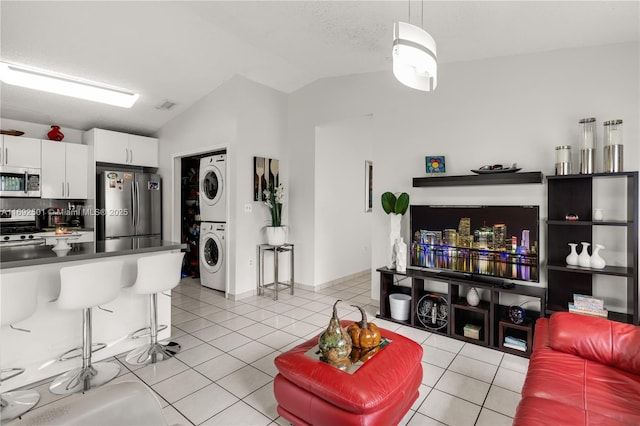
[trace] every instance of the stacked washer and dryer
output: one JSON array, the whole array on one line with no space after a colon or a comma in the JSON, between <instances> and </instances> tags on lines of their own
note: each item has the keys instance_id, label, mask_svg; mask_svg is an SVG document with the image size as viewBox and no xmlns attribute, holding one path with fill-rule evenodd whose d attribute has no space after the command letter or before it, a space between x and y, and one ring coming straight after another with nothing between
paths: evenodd
<instances>
[{"instance_id":1,"label":"stacked washer and dryer","mask_svg":"<svg viewBox=\"0 0 640 426\"><path fill-rule=\"evenodd\" d=\"M212 289L226 291L226 223L227 217L226 186L226 152L201 158L199 174L199 195L201 220L200 227L200 259L199 263L201 284Z\"/></svg>"}]
</instances>

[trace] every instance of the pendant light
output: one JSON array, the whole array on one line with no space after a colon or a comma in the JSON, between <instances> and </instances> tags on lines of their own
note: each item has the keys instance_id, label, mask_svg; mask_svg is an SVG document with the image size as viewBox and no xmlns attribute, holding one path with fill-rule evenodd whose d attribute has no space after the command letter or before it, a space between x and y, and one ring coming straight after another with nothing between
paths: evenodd
<instances>
[{"instance_id":1,"label":"pendant light","mask_svg":"<svg viewBox=\"0 0 640 426\"><path fill-rule=\"evenodd\" d=\"M427 91L433 91L437 86L437 61L436 44L434 40L423 28L407 23L398 21L394 23L394 37L392 50L393 66L393 72L397 80L407 86L418 90ZM409 2L409 21L410 19L410 0Z\"/></svg>"}]
</instances>

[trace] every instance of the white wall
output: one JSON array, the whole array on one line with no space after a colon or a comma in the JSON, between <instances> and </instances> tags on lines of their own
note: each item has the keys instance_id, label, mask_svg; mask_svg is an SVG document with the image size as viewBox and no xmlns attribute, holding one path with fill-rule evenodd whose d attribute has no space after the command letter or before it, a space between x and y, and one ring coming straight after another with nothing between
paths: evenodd
<instances>
[{"instance_id":1,"label":"white wall","mask_svg":"<svg viewBox=\"0 0 640 426\"><path fill-rule=\"evenodd\" d=\"M256 244L267 242L262 229L270 224L270 218L267 207L261 202L253 202L253 160L254 156L280 159L279 181L285 186L285 197L282 215L282 224L288 224L288 191L290 177L288 156L286 150L286 95L257 83L245 80L239 89L238 127L235 169L233 176L236 183L235 199L230 207L231 216L236 219L235 240L229 241L235 255L235 276L236 296L243 297L254 294L256 286ZM281 256L280 280L288 280L288 256ZM268 282L272 272L266 260L265 276ZM252 204L252 213L244 212L244 204Z\"/></svg>"},{"instance_id":2,"label":"white wall","mask_svg":"<svg viewBox=\"0 0 640 426\"><path fill-rule=\"evenodd\" d=\"M319 126L316 128L315 159L315 221L313 225L315 232L315 256L313 285L317 286L371 268L371 234L372 212L365 212L365 160L371 160L372 155L371 136L371 116L365 116Z\"/></svg>"},{"instance_id":3,"label":"white wall","mask_svg":"<svg viewBox=\"0 0 640 426\"><path fill-rule=\"evenodd\" d=\"M577 123L580 118L592 116L597 118L600 135L603 121L618 118L624 119L625 170L638 170L640 164L639 139L639 43L626 43L613 45L564 50L528 55L439 65L439 86L434 93L419 92L402 86L394 80L391 72L374 73L322 80L289 95L289 138L291 145L292 191L311 187L309 173L314 167L315 126L373 112L372 127L373 160L375 164L372 269L384 265L387 254L388 219L379 206L380 195L385 191L410 193L412 204L538 204L541 209L541 247L544 260L546 201L545 184L511 186L412 188L411 178L424 176L424 155L446 155L448 174L470 174L469 170L485 164L509 164L515 162L526 171L541 171L545 174L553 174L555 145L571 144L577 153ZM312 219L314 195L312 191L303 193L291 203L290 213L295 235L294 242L305 249L298 252L297 268L305 279L313 279L313 265L321 253L315 253L309 235L299 235L297 227ZM379 298L378 273L372 273L372 298ZM408 241L409 218L406 214L403 220L403 234ZM540 285L546 285L544 273Z\"/></svg>"},{"instance_id":4,"label":"white wall","mask_svg":"<svg viewBox=\"0 0 640 426\"><path fill-rule=\"evenodd\" d=\"M284 146L286 123L286 98L282 93L240 77L235 77L205 97L191 108L163 127L158 134L160 149L160 172L164 177L165 182L173 182L173 189L166 184L163 203L163 235L174 241L180 241L180 180L179 158L189 155L210 152L223 148L227 148L227 267L228 295L233 298L241 298L254 294L256 285L256 274L255 263L249 267L249 260L256 260L256 245L264 240L260 229L265 225L266 211L262 204L252 200L253 170L252 160L254 156L266 156L272 158L285 158ZM282 181L286 186L288 177L287 162L283 160L281 168ZM252 213L244 213L244 206L248 203L252 204Z\"/></svg>"}]
</instances>

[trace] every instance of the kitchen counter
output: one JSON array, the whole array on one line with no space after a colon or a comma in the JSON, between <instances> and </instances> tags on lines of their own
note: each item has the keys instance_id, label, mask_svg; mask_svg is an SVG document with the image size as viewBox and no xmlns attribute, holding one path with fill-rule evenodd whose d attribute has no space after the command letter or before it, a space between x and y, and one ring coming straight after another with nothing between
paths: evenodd
<instances>
[{"instance_id":1,"label":"kitchen counter","mask_svg":"<svg viewBox=\"0 0 640 426\"><path fill-rule=\"evenodd\" d=\"M74 243L70 241L72 248L64 256L60 256L49 246L25 246L0 248L0 269L4 269L29 266L85 260L96 259L115 256L146 253L185 248L183 244L154 238L121 238L117 239L83 243Z\"/></svg>"}]
</instances>

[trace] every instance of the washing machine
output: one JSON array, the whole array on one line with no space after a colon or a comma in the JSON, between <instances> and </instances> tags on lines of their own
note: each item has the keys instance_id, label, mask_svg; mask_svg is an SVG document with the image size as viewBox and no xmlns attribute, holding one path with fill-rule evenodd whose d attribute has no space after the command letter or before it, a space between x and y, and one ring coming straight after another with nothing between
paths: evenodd
<instances>
[{"instance_id":1,"label":"washing machine","mask_svg":"<svg viewBox=\"0 0 640 426\"><path fill-rule=\"evenodd\" d=\"M200 227L200 259L199 264L201 285L214 289L224 291L226 290L226 269L225 265L226 253L226 235L225 237L226 223L201 222Z\"/></svg>"},{"instance_id":2,"label":"washing machine","mask_svg":"<svg viewBox=\"0 0 640 426\"><path fill-rule=\"evenodd\" d=\"M205 221L226 222L226 190L225 186L226 180L226 154L218 154L201 158L200 162L199 181L199 196L201 220Z\"/></svg>"}]
</instances>

